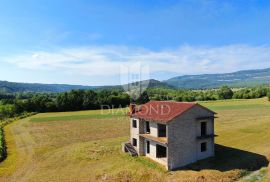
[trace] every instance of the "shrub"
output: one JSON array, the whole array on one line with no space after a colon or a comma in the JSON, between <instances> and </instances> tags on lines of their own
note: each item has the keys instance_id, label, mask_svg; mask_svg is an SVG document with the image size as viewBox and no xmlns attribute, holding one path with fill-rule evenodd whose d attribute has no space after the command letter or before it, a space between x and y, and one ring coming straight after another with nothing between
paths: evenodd
<instances>
[{"instance_id":1,"label":"shrub","mask_svg":"<svg viewBox=\"0 0 270 182\"><path fill-rule=\"evenodd\" d=\"M232 98L234 93L233 92L228 86L225 86L221 87L218 91L219 100L220 99L231 99Z\"/></svg>"},{"instance_id":2,"label":"shrub","mask_svg":"<svg viewBox=\"0 0 270 182\"><path fill-rule=\"evenodd\" d=\"M4 160L7 156L7 149L5 139L3 127L15 120L20 119L22 119L33 115L37 113L27 113L25 112L20 115L16 117L12 118L7 118L3 120L0 120L0 162Z\"/></svg>"},{"instance_id":3,"label":"shrub","mask_svg":"<svg viewBox=\"0 0 270 182\"><path fill-rule=\"evenodd\" d=\"M4 134L3 128L1 126L0 133L0 162L4 160L6 158L7 154L6 146Z\"/></svg>"}]
</instances>

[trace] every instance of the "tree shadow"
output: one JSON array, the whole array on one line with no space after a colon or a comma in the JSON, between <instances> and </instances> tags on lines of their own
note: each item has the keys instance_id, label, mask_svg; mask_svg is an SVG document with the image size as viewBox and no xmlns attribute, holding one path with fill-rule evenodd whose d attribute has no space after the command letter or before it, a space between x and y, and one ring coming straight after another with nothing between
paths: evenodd
<instances>
[{"instance_id":1,"label":"tree shadow","mask_svg":"<svg viewBox=\"0 0 270 182\"><path fill-rule=\"evenodd\" d=\"M258 154L242 150L224 146L216 144L215 147L215 157L212 157L207 159L201 160L193 164L189 165L184 168L194 170L212 169L222 171L222 172L231 170L236 169L241 169L250 171L254 171L260 169L260 168L268 166L269 162L267 158L265 156Z\"/></svg>"}]
</instances>

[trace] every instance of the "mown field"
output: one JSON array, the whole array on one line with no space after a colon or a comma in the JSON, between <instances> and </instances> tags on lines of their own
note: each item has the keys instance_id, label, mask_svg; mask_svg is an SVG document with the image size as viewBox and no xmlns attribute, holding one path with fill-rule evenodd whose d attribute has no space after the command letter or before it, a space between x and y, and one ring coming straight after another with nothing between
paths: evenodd
<instances>
[{"instance_id":1,"label":"mown field","mask_svg":"<svg viewBox=\"0 0 270 182\"><path fill-rule=\"evenodd\" d=\"M10 124L5 128L6 141L8 148L8 158L0 164L0 181L117 181L233 181L239 179L242 175L248 175L241 180L247 181L262 180L268 181L267 174L270 173L267 167L270 156L270 103L264 98L263 99L245 100L231 100L225 101L203 102L202 104L212 109L218 113L215 126L217 135L216 140L216 157L211 159L202 161L183 170L168 172L161 166L143 157L132 158L127 154L121 152L121 142L127 141L129 136L129 127L128 118L125 114L125 110L89 111L39 114Z\"/></svg>"}]
</instances>

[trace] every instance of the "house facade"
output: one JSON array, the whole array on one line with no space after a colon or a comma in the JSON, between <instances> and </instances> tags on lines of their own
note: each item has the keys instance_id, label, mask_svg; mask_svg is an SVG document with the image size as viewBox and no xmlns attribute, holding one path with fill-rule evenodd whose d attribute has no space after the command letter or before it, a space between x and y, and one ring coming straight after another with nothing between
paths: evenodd
<instances>
[{"instance_id":1,"label":"house facade","mask_svg":"<svg viewBox=\"0 0 270 182\"><path fill-rule=\"evenodd\" d=\"M150 158L155 161L165 166L169 170L173 170L212 156L215 154L214 147L214 112L196 103L190 103L166 101L151 101L137 108L135 105L131 105L130 122L130 144L136 153Z\"/></svg>"}]
</instances>

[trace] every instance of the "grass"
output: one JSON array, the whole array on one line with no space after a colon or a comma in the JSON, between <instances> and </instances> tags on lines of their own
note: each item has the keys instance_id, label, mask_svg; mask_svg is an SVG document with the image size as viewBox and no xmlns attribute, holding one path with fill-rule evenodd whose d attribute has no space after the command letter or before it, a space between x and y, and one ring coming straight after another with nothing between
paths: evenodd
<instances>
[{"instance_id":1,"label":"grass","mask_svg":"<svg viewBox=\"0 0 270 182\"><path fill-rule=\"evenodd\" d=\"M119 113L115 114L111 114L107 113L109 114L96 114L78 115L74 115L58 116L40 117L31 118L31 121L36 122L40 122L57 121L71 121L78 120L95 119L104 119L108 118L117 117L123 116L123 114Z\"/></svg>"},{"instance_id":2,"label":"grass","mask_svg":"<svg viewBox=\"0 0 270 182\"><path fill-rule=\"evenodd\" d=\"M126 116L128 110L127 108L124 108L120 109L116 109L96 110L71 112L64 112L46 113L42 113L35 117L35 116L30 119L30 121L37 122L59 121L68 121L92 119L104 119L108 118L117 117Z\"/></svg>"},{"instance_id":3,"label":"grass","mask_svg":"<svg viewBox=\"0 0 270 182\"><path fill-rule=\"evenodd\" d=\"M8 149L8 158L0 164L0 181L16 181L17 178L23 181L233 181L239 179L242 175L252 172L250 178L244 179L249 181L260 180L267 180L267 174L270 174L269 169L265 168L253 173L260 165L261 159L270 159L270 111L269 113L270 104L265 97L264 99L244 100L234 100L222 101L202 102L200 103L218 112L215 127L217 136L216 143L218 144L217 157L197 164L193 166L193 170L189 169L171 172L167 172L162 166L144 157L133 158L126 154L121 152L121 142L127 141L129 137L129 125L128 118L125 114L126 109L121 109L107 110L103 112L99 110L93 111L66 112L56 113L45 113L36 115L13 123L5 127L6 141Z\"/></svg>"},{"instance_id":4,"label":"grass","mask_svg":"<svg viewBox=\"0 0 270 182\"><path fill-rule=\"evenodd\" d=\"M19 167L18 163L18 159L19 159L17 155L17 147L15 143L14 137L11 133L10 127L13 127L11 126L17 123L13 123L11 124L10 124L4 128L5 135L5 139L7 144L8 152L8 156L5 160L0 163L0 176L7 176L12 174L16 169L16 167ZM21 153L20 156L20 157L24 158L24 155L23 157Z\"/></svg>"},{"instance_id":5,"label":"grass","mask_svg":"<svg viewBox=\"0 0 270 182\"><path fill-rule=\"evenodd\" d=\"M210 101L200 102L200 103L209 108L218 112L218 111L227 110L231 110L250 109L270 109L270 105L269 105L265 103L266 99L264 98L262 99L240 99L226 100Z\"/></svg>"}]
</instances>

